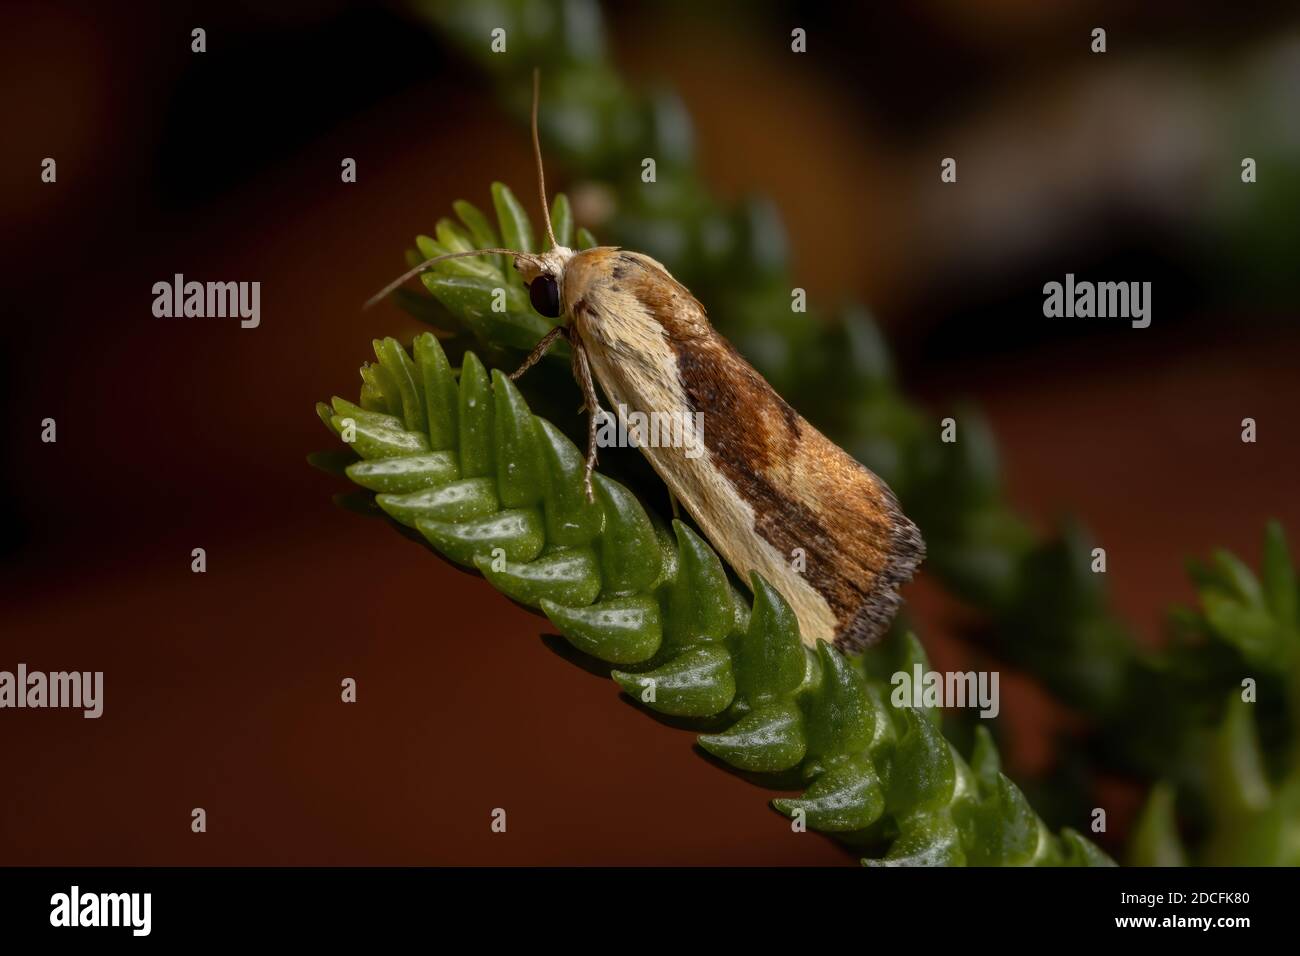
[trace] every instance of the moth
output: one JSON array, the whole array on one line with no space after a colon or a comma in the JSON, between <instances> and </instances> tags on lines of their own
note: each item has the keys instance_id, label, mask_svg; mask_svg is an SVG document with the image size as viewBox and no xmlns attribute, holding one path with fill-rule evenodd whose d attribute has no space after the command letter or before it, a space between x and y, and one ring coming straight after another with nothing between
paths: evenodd
<instances>
[{"instance_id":1,"label":"moth","mask_svg":"<svg viewBox=\"0 0 1300 956\"><path fill-rule=\"evenodd\" d=\"M557 244L550 220L537 126L539 80L534 73L532 138L540 198L550 249L538 255L500 248L451 253L428 259L406 272L370 300L377 301L422 271L445 259L490 254L511 255L538 314L559 321L538 343L511 378L524 374L562 336L568 343L588 422L586 492L592 497L591 474L597 459L597 423L602 413L596 384L621 415L702 416L704 451L638 443L654 470L742 580L757 571L776 587L795 610L805 643L826 640L847 651L859 651L879 638L890 623L901 600L896 588L910 579L924 555L924 543L915 525L903 514L889 486L805 421L711 325L704 307L659 262L644 254L607 246L578 251Z\"/></svg>"}]
</instances>

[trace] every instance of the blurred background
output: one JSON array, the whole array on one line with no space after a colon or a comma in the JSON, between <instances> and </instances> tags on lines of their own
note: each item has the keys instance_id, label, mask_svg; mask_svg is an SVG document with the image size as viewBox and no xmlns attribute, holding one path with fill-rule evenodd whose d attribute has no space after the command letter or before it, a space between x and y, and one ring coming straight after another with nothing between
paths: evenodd
<instances>
[{"instance_id":1,"label":"blurred background","mask_svg":"<svg viewBox=\"0 0 1300 956\"><path fill-rule=\"evenodd\" d=\"M699 759L688 738L618 703L614 687L555 659L536 638L548 625L416 547L330 503L339 485L305 465L305 455L329 444L311 404L332 394L352 395L372 337L408 339L424 326L390 304L362 314L359 303L401 269L403 251L463 197L485 206L491 180L507 181L536 213L525 113L531 65L541 65L549 187L572 196L580 226L661 257L783 394L909 495L906 469L871 444L875 417L832 377L807 386L822 332L864 303L893 356L890 376L929 430L954 408L976 408L997 446L997 504L1016 511L1015 540L1080 526L1108 551L1106 606L1137 650L1163 646L1169 605L1196 599L1183 560L1224 546L1256 565L1266 521L1300 529L1296 443L1300 177L1300 11L1293 5L922 0L910 4L680 3L16 3L3 12L3 401L10 430L0 474L0 669L104 670L105 717L28 710L0 715L0 745L12 780L0 815L0 863L119 864L779 864L856 862L826 838L791 833L750 785ZM1007 766L1051 825L1088 826L1080 807L1110 807L1111 830L1094 838L1114 854L1123 848L1154 771L1127 757L1091 766L1087 688L1072 698L1050 645L1004 653L1001 738ZM908 594L911 620L938 668L989 666L998 569L961 563L943 545ZM1083 280L1152 282L1152 325L1044 319L1042 286L1070 272ZM197 280L261 281L262 324L153 318L151 285L178 272ZM758 293L805 287L814 313L765 322ZM636 192L642 134L654 137L661 190ZM510 58L492 62L487 31L504 19L522 25ZM338 706L339 680L358 678L359 704ZM625 91L645 91L644 114L621 113ZM508 809L509 834L489 833L491 808ZM207 809L209 833L190 833L190 808ZM193 547L207 549L208 573L189 572ZM942 158L957 158L957 183L939 181ZM42 158L57 159L57 183L40 182ZM357 159L357 183L340 182L342 158ZM1258 421L1258 443L1239 440L1246 416ZM44 418L57 420L58 443L40 442ZM807 30L807 53L791 53L792 29ZM1258 182L1242 183L1242 158L1257 160ZM1090 53L1094 27L1107 30L1107 52ZM193 28L206 29L207 53L190 52Z\"/></svg>"}]
</instances>

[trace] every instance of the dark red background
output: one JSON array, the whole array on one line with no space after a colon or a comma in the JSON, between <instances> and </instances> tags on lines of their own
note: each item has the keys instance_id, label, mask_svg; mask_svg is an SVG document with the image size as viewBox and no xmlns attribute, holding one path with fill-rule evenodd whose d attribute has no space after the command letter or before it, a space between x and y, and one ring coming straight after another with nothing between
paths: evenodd
<instances>
[{"instance_id":1,"label":"dark red background","mask_svg":"<svg viewBox=\"0 0 1300 956\"><path fill-rule=\"evenodd\" d=\"M820 836L793 834L757 790L694 754L690 735L646 719L604 682L556 658L539 639L547 624L385 528L331 504L342 485L305 465L306 454L329 445L311 404L334 393L354 397L372 336L411 337L418 325L390 306L362 315L357 305L395 271L404 247L462 196L485 202L489 178L531 182L527 136L498 112L486 87L397 14L344 3L199 9L15 3L5 10L4 92L5 349L4 554L0 668L104 670L106 715L94 722L68 711L0 712L0 864L849 863L854 857ZM881 145L888 116L867 123L833 73L775 64L751 33L707 20L688 31L630 11L612 19L617 55L631 79L665 77L680 90L697 123L702 166L724 196L755 188L775 197L789 225L797 273L814 295L870 300L902 350L904 383L939 412L957 395L977 398L1001 441L1011 500L1044 523L1067 510L1082 517L1108 548L1115 605L1152 640L1168 602L1191 599L1181 560L1223 545L1255 562L1266 518L1298 528L1295 359L1294 308L1227 302L1157 313L1149 334L1105 334L929 355L928 343L971 338L960 282L934 288L938 238L920 234L888 171L939 154ZM234 320L155 320L150 287L172 275L262 281L262 327L243 331ZM1003 676L1012 774L1028 774L1048 764L1050 730L1071 719L1016 675ZM959 610L925 575L908 590L924 640L941 668L964 661ZM903 21L898 39L916 57L952 36ZM1025 46L1081 28L1085 14L1026 28ZM1050 70L1041 58L982 68L993 98L1006 71ZM187 46L196 16L209 25L209 62L196 67ZM58 185L39 183L39 160L58 157ZM339 183L340 157L358 158L359 183ZM1260 421L1258 445L1237 440L1244 415ZM339 681L356 677L360 702L340 704ZM208 833L190 833L190 808L207 809ZM207 548L208 573L190 573L191 548ZM508 834L489 832L492 808L508 810ZM58 444L41 444L39 422L57 419ZM869 215L871 237L838 219ZM1159 43L1161 23L1134 26Z\"/></svg>"}]
</instances>

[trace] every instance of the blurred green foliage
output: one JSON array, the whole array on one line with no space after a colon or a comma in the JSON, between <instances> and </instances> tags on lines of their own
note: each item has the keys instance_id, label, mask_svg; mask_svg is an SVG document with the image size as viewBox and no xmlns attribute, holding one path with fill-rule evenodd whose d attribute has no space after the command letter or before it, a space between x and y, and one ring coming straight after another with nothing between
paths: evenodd
<instances>
[{"instance_id":1,"label":"blurred green foliage","mask_svg":"<svg viewBox=\"0 0 1300 956\"><path fill-rule=\"evenodd\" d=\"M1203 606L1173 615L1169 647L1159 652L1144 650L1109 609L1101 576L1091 572L1088 532L1070 525L1050 539L1040 540L1004 500L993 435L974 408L955 408L961 438L953 444L939 442L939 417L909 402L898 389L885 343L864 309L849 305L829 315L792 313L785 238L774 208L759 198L727 206L712 198L694 169L690 120L670 90L632 91L609 63L599 7L591 0L418 0L413 5L442 37L495 84L504 105L526 123L534 66L545 76L541 128L545 156L576 179L604 184L615 199L614 215L601 226L602 238L658 257L706 304L715 323L801 413L889 482L927 538L927 568L956 596L986 614L985 645L1008 663L1032 673L1055 697L1089 717L1088 739L1067 744L1071 765L1041 792L1062 818L1083 819L1091 805L1091 776L1105 772L1157 783L1133 837L1132 860L1254 863L1299 862L1300 694L1297 690L1295 575L1279 528L1269 528L1261 582L1230 554L1193 569ZM495 337L477 329L479 340L525 348L533 330ZM498 26L507 30L507 53L491 53L490 34ZM656 158L657 182L641 182L641 160ZM1242 680L1256 680L1256 703L1241 704ZM407 297L407 305L429 317L427 306Z\"/></svg>"}]
</instances>

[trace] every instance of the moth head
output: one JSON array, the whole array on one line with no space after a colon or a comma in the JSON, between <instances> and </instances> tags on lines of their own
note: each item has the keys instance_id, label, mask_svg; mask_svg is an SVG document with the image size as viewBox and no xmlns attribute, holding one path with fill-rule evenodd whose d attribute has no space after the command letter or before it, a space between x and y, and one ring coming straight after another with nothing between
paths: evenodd
<instances>
[{"instance_id":1,"label":"moth head","mask_svg":"<svg viewBox=\"0 0 1300 956\"><path fill-rule=\"evenodd\" d=\"M563 246L555 246L541 255L516 255L514 264L528 288L530 301L534 309L541 315L548 318L559 318L563 311L563 298L562 294L565 270L568 262L575 254L573 250Z\"/></svg>"}]
</instances>

